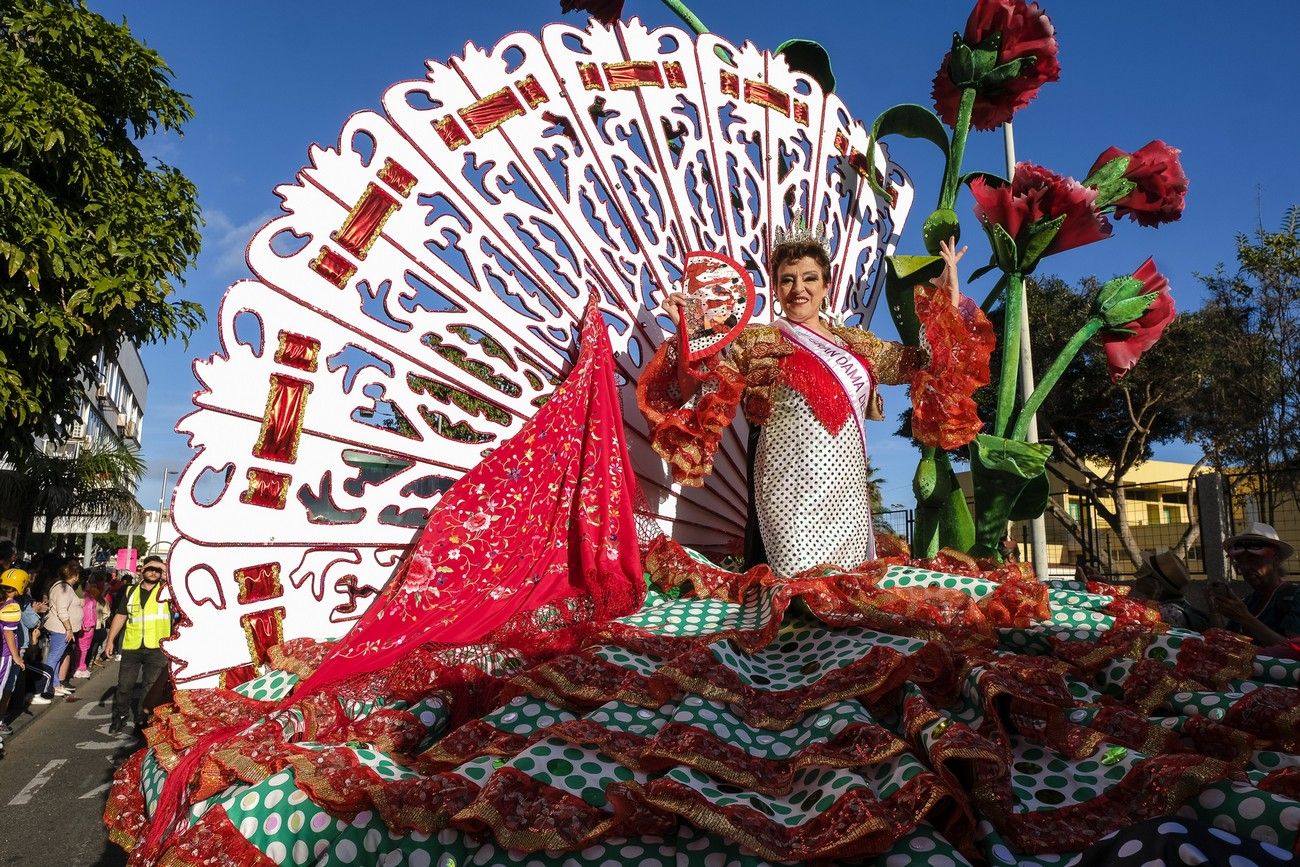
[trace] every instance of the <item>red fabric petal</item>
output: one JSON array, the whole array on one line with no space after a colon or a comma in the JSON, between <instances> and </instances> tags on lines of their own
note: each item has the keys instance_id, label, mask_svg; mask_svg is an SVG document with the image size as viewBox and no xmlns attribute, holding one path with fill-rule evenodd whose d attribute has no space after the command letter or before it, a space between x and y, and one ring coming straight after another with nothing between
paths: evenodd
<instances>
[{"instance_id":1,"label":"red fabric petal","mask_svg":"<svg viewBox=\"0 0 1300 867\"><path fill-rule=\"evenodd\" d=\"M991 130L1011 120L1015 112L1029 104L1042 85L1059 79L1058 48L1050 19L1037 3L1026 3L1022 0L979 0L967 21L963 41L973 48L994 32L1003 34L997 58L999 65L1020 58L1033 56L1034 62L1025 66L1017 77L995 88L982 89L977 95L972 112L972 126L977 129ZM955 126L961 93L947 74L950 53L945 58L934 80L932 93L937 113L950 126Z\"/></svg>"},{"instance_id":2,"label":"red fabric petal","mask_svg":"<svg viewBox=\"0 0 1300 867\"><path fill-rule=\"evenodd\" d=\"M1143 282L1142 294L1157 294L1157 299L1139 319L1125 325L1134 333L1110 332L1103 337L1103 347L1106 353L1112 383L1118 381L1124 374L1135 366L1141 355L1154 346L1176 314L1175 302L1170 292L1167 279L1159 273L1153 259L1149 258L1132 275Z\"/></svg>"},{"instance_id":3,"label":"red fabric petal","mask_svg":"<svg viewBox=\"0 0 1300 867\"><path fill-rule=\"evenodd\" d=\"M1023 232L1033 224L1065 215L1064 224L1043 255L1050 255L1108 238L1112 230L1111 224L1095 207L1096 191L1085 187L1074 179L1059 175L1043 167L1029 163L1018 163L1011 184L991 183L980 177L971 182L970 189L976 201L975 214L983 224L999 224L1020 244L1026 242Z\"/></svg>"}]
</instances>

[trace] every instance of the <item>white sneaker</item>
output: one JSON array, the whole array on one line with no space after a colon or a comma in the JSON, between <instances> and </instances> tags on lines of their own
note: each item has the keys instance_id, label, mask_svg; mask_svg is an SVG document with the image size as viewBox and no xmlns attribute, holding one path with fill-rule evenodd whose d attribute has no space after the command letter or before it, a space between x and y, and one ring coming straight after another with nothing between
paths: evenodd
<instances>
[{"instance_id":1,"label":"white sneaker","mask_svg":"<svg viewBox=\"0 0 1300 867\"><path fill-rule=\"evenodd\" d=\"M74 672L73 677L76 679L88 679L91 675L89 670L82 669Z\"/></svg>"},{"instance_id":2,"label":"white sneaker","mask_svg":"<svg viewBox=\"0 0 1300 867\"><path fill-rule=\"evenodd\" d=\"M53 700L42 695L38 694L29 699L31 704L41 705L50 704Z\"/></svg>"},{"instance_id":3,"label":"white sneaker","mask_svg":"<svg viewBox=\"0 0 1300 867\"><path fill-rule=\"evenodd\" d=\"M60 685L60 686L54 688L53 692L55 696L65 696L73 694L76 690L65 686Z\"/></svg>"}]
</instances>

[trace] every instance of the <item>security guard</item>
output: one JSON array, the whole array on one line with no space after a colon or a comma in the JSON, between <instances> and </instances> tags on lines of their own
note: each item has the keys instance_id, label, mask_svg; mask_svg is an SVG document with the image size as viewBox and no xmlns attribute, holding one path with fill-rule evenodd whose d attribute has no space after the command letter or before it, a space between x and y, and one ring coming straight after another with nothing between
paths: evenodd
<instances>
[{"instance_id":1,"label":"security guard","mask_svg":"<svg viewBox=\"0 0 1300 867\"><path fill-rule=\"evenodd\" d=\"M121 658L117 688L114 694L110 732L116 734L125 729L128 703L132 705L134 720L137 726L142 726L142 698L133 702L133 692L143 670L145 691L157 681L167 667L167 660L160 643L172 634L172 619L169 603L161 598L165 569L163 560L157 556L149 556L141 563L140 584L123 588L116 603L104 648L105 659L112 655L119 634L124 632L120 648Z\"/></svg>"}]
</instances>

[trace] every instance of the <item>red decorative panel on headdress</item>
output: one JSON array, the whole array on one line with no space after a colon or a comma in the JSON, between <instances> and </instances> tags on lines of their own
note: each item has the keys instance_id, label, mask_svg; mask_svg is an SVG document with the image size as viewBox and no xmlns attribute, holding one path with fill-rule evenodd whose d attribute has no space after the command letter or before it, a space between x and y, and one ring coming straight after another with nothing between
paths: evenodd
<instances>
[{"instance_id":1,"label":"red decorative panel on headdress","mask_svg":"<svg viewBox=\"0 0 1300 867\"><path fill-rule=\"evenodd\" d=\"M684 72L680 63L675 61L669 61L664 63L664 73L669 86L673 88L685 88L687 84Z\"/></svg>"},{"instance_id":2,"label":"red decorative panel on headdress","mask_svg":"<svg viewBox=\"0 0 1300 867\"><path fill-rule=\"evenodd\" d=\"M257 668L251 664L244 665L224 670L219 674L219 687L226 689L231 689L258 676Z\"/></svg>"},{"instance_id":3,"label":"red decorative panel on headdress","mask_svg":"<svg viewBox=\"0 0 1300 867\"><path fill-rule=\"evenodd\" d=\"M274 358L277 363L309 372L316 372L320 347L320 341L311 337L282 330L278 332L279 344Z\"/></svg>"},{"instance_id":4,"label":"red decorative panel on headdress","mask_svg":"<svg viewBox=\"0 0 1300 867\"><path fill-rule=\"evenodd\" d=\"M604 63L604 69L611 89L620 90L643 86L664 87L664 79L657 63L650 61L626 61L615 63Z\"/></svg>"},{"instance_id":5,"label":"red decorative panel on headdress","mask_svg":"<svg viewBox=\"0 0 1300 867\"><path fill-rule=\"evenodd\" d=\"M793 115L796 122L806 126L809 122L809 108L807 103L795 99L793 106Z\"/></svg>"},{"instance_id":6,"label":"red decorative panel on headdress","mask_svg":"<svg viewBox=\"0 0 1300 867\"><path fill-rule=\"evenodd\" d=\"M725 71L720 71L720 84L722 92L727 95L735 97L739 96L740 81L738 76L733 73Z\"/></svg>"},{"instance_id":7,"label":"red decorative panel on headdress","mask_svg":"<svg viewBox=\"0 0 1300 867\"><path fill-rule=\"evenodd\" d=\"M271 609L243 615L239 620L244 632L251 658L254 664L261 664L267 660L267 649L283 642L283 622L286 608L277 607Z\"/></svg>"},{"instance_id":8,"label":"red decorative panel on headdress","mask_svg":"<svg viewBox=\"0 0 1300 867\"><path fill-rule=\"evenodd\" d=\"M778 111L787 116L790 114L790 96L784 92L763 82L747 79L745 83L745 101L754 104Z\"/></svg>"},{"instance_id":9,"label":"red decorative panel on headdress","mask_svg":"<svg viewBox=\"0 0 1300 867\"><path fill-rule=\"evenodd\" d=\"M403 197L407 197L416 184L416 177L401 165L390 158L386 158L378 174L379 178L393 188Z\"/></svg>"},{"instance_id":10,"label":"red decorative panel on headdress","mask_svg":"<svg viewBox=\"0 0 1300 867\"><path fill-rule=\"evenodd\" d=\"M331 237L359 259L365 259L371 247L377 239L386 221L399 206L399 202L372 182L367 187L339 230L331 233Z\"/></svg>"},{"instance_id":11,"label":"red decorative panel on headdress","mask_svg":"<svg viewBox=\"0 0 1300 867\"><path fill-rule=\"evenodd\" d=\"M247 490L240 494L240 501L250 505L283 510L287 500L287 495L291 477L285 474L258 468L250 468L247 472L249 485Z\"/></svg>"},{"instance_id":12,"label":"red decorative panel on headdress","mask_svg":"<svg viewBox=\"0 0 1300 867\"><path fill-rule=\"evenodd\" d=\"M470 140L464 129L454 116L448 115L433 123L435 131L449 148L453 150L468 144Z\"/></svg>"},{"instance_id":13,"label":"red decorative panel on headdress","mask_svg":"<svg viewBox=\"0 0 1300 867\"><path fill-rule=\"evenodd\" d=\"M533 75L529 75L515 84L530 107L534 108L541 103L547 100L547 95L539 83Z\"/></svg>"},{"instance_id":14,"label":"red decorative panel on headdress","mask_svg":"<svg viewBox=\"0 0 1300 867\"><path fill-rule=\"evenodd\" d=\"M584 89L589 90L600 90L604 89L604 84L600 77L599 70L596 64L592 63L584 63L579 65L578 70L579 76L583 83Z\"/></svg>"},{"instance_id":15,"label":"red decorative panel on headdress","mask_svg":"<svg viewBox=\"0 0 1300 867\"><path fill-rule=\"evenodd\" d=\"M307 398L312 389L312 384L298 378L277 373L270 375L270 388L261 431L252 452L258 458L293 464L296 458Z\"/></svg>"},{"instance_id":16,"label":"red decorative panel on headdress","mask_svg":"<svg viewBox=\"0 0 1300 867\"><path fill-rule=\"evenodd\" d=\"M318 254L309 264L310 268L338 288L344 288L356 272L356 266L344 257L326 246L322 246Z\"/></svg>"},{"instance_id":17,"label":"red decorative panel on headdress","mask_svg":"<svg viewBox=\"0 0 1300 867\"><path fill-rule=\"evenodd\" d=\"M259 602L282 596L283 590L280 579L280 563L269 563L236 569L234 574L239 587L238 599L241 604Z\"/></svg>"},{"instance_id":18,"label":"red decorative panel on headdress","mask_svg":"<svg viewBox=\"0 0 1300 867\"><path fill-rule=\"evenodd\" d=\"M476 138L480 138L511 118L522 115L525 111L524 106L510 88L503 88L458 111L458 113L468 126L471 132Z\"/></svg>"},{"instance_id":19,"label":"red decorative panel on headdress","mask_svg":"<svg viewBox=\"0 0 1300 867\"><path fill-rule=\"evenodd\" d=\"M834 148L841 154L847 154L849 146L849 140L846 134L841 130L837 130L834 139Z\"/></svg>"}]
</instances>

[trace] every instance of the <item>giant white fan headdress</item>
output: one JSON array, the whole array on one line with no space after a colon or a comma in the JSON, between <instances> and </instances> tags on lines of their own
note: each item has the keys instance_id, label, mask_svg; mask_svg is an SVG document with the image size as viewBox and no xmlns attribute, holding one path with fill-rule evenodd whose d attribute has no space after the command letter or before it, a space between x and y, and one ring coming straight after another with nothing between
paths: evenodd
<instances>
[{"instance_id":1,"label":"giant white fan headdress","mask_svg":"<svg viewBox=\"0 0 1300 867\"><path fill-rule=\"evenodd\" d=\"M764 265L773 234L798 208L828 227L836 311L867 314L913 195L909 181L835 98L767 52L672 28L648 29L636 21L586 29L557 24L428 67L427 78L398 83L383 95L383 113L359 112L346 121L336 148L314 147L295 183L277 188L285 213L258 231L247 249L254 278L229 287L218 314L222 352L196 364L198 410L177 424L197 451L178 484L172 515L181 538L171 552L172 593L186 620L167 648L178 683L197 687L242 674L278 639L340 636L366 608L446 488L529 419L570 365L576 325L589 292L598 291L617 355L630 446L644 493L662 526L685 544L704 549L735 547L745 525L744 431L732 430L706 489L679 489L650 448L632 390L639 371L671 328L656 306L690 249L717 250L751 269L759 294L756 321L770 321ZM868 171L887 181L892 195L881 202L864 179Z\"/></svg>"}]
</instances>

